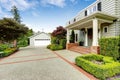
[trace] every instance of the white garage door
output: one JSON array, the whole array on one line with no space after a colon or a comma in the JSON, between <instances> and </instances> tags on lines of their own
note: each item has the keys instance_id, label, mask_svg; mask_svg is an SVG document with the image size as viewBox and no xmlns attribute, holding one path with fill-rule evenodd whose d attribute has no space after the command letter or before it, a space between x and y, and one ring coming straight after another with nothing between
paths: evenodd
<instances>
[{"instance_id":1,"label":"white garage door","mask_svg":"<svg viewBox=\"0 0 120 80\"><path fill-rule=\"evenodd\" d=\"M50 39L35 39L34 44L36 46L46 46L50 44Z\"/></svg>"}]
</instances>

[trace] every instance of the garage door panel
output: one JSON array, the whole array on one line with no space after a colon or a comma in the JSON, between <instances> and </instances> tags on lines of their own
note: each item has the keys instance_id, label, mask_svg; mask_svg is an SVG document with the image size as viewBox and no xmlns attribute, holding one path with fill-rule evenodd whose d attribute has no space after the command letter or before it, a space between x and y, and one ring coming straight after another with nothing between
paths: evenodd
<instances>
[{"instance_id":1,"label":"garage door panel","mask_svg":"<svg viewBox=\"0 0 120 80\"><path fill-rule=\"evenodd\" d=\"M36 46L45 46L50 44L50 39L35 39L34 44Z\"/></svg>"}]
</instances>

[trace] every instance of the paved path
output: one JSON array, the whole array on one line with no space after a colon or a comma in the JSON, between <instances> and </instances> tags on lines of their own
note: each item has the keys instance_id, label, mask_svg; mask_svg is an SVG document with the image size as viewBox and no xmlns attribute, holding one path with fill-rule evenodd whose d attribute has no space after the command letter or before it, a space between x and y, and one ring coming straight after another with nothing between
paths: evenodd
<instances>
[{"instance_id":1,"label":"paved path","mask_svg":"<svg viewBox=\"0 0 120 80\"><path fill-rule=\"evenodd\" d=\"M90 80L90 79L78 70L72 66L66 61L63 58L67 59L68 60L73 63L74 63L74 57L79 55L81 54L79 54L65 50L53 52L49 50L44 47L26 47L21 49L16 53L12 55L11 56L4 59L0 60L0 80ZM64 56L62 57L64 58L60 57L60 56Z\"/></svg>"}]
</instances>

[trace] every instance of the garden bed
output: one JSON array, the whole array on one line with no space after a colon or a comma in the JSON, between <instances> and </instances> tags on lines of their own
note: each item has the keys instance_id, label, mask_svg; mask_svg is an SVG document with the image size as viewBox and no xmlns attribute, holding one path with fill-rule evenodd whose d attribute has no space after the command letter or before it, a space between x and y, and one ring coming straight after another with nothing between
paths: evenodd
<instances>
[{"instance_id":1,"label":"garden bed","mask_svg":"<svg viewBox=\"0 0 120 80\"><path fill-rule=\"evenodd\" d=\"M120 73L120 63L116 61L114 61L112 57L106 57L101 55L89 54L90 55L81 56L77 57L75 61L76 61L76 64L85 70L101 80L105 80L110 77L112 77L116 75L119 75Z\"/></svg>"},{"instance_id":2,"label":"garden bed","mask_svg":"<svg viewBox=\"0 0 120 80\"><path fill-rule=\"evenodd\" d=\"M18 48L7 48L9 49L4 49L6 50L2 51L1 57L0 55L1 59L2 57L6 57L16 52L17 50L18 52Z\"/></svg>"}]
</instances>

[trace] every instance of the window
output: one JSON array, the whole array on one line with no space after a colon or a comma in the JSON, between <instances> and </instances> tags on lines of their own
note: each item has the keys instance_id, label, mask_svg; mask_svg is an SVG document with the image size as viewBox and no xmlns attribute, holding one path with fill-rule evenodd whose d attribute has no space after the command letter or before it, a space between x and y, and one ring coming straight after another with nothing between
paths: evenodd
<instances>
[{"instance_id":1,"label":"window","mask_svg":"<svg viewBox=\"0 0 120 80\"><path fill-rule=\"evenodd\" d=\"M85 16L87 16L87 9L85 12Z\"/></svg>"},{"instance_id":2,"label":"window","mask_svg":"<svg viewBox=\"0 0 120 80\"><path fill-rule=\"evenodd\" d=\"M108 26L107 26L103 28L104 33L107 33L108 31Z\"/></svg>"},{"instance_id":3,"label":"window","mask_svg":"<svg viewBox=\"0 0 120 80\"><path fill-rule=\"evenodd\" d=\"M100 1L97 5L98 12L99 11L101 11L101 3Z\"/></svg>"},{"instance_id":4,"label":"window","mask_svg":"<svg viewBox=\"0 0 120 80\"><path fill-rule=\"evenodd\" d=\"M89 14L91 14L93 11L91 7L89 10Z\"/></svg>"},{"instance_id":5,"label":"window","mask_svg":"<svg viewBox=\"0 0 120 80\"><path fill-rule=\"evenodd\" d=\"M97 11L96 10L96 6L93 7L93 12Z\"/></svg>"},{"instance_id":6,"label":"window","mask_svg":"<svg viewBox=\"0 0 120 80\"><path fill-rule=\"evenodd\" d=\"M74 18L74 22L76 22L76 18Z\"/></svg>"},{"instance_id":7,"label":"window","mask_svg":"<svg viewBox=\"0 0 120 80\"><path fill-rule=\"evenodd\" d=\"M76 43L78 40L78 34L76 34Z\"/></svg>"},{"instance_id":8,"label":"window","mask_svg":"<svg viewBox=\"0 0 120 80\"><path fill-rule=\"evenodd\" d=\"M70 25L70 20L69 23Z\"/></svg>"}]
</instances>

